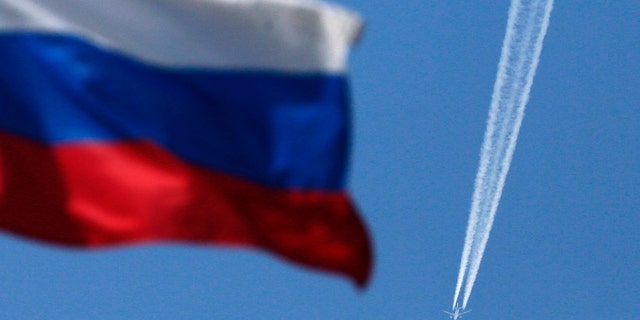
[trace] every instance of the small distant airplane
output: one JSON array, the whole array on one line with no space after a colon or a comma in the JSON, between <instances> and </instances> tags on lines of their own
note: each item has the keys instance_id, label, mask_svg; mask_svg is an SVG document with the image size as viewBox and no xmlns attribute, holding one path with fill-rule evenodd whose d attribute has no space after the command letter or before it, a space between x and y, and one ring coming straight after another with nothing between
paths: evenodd
<instances>
[{"instance_id":1,"label":"small distant airplane","mask_svg":"<svg viewBox=\"0 0 640 320\"><path fill-rule=\"evenodd\" d=\"M472 311L473 310L463 311L462 307L459 307L457 303L456 306L451 310L454 312L442 311L447 314L448 314L450 319L457 320L462 318L462 315L466 314Z\"/></svg>"}]
</instances>

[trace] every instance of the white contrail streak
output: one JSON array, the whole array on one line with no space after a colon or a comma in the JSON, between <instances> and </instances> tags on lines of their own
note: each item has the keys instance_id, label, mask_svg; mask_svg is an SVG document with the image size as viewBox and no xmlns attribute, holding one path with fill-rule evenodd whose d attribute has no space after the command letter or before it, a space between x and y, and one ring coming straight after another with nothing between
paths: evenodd
<instances>
[{"instance_id":1,"label":"white contrail streak","mask_svg":"<svg viewBox=\"0 0 640 320\"><path fill-rule=\"evenodd\" d=\"M464 282L465 288L462 309L466 307L477 276L480 265L495 217L516 144L524 113L545 37L554 0L512 0L508 21L490 107L487 128L481 150L479 169L476 178L459 272L453 302L454 308L458 300Z\"/></svg>"}]
</instances>

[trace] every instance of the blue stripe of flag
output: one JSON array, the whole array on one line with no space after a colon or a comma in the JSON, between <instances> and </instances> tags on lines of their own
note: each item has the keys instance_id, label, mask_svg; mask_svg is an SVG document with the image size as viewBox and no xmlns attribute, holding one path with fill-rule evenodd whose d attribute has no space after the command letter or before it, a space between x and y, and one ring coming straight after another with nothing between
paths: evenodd
<instances>
[{"instance_id":1,"label":"blue stripe of flag","mask_svg":"<svg viewBox=\"0 0 640 320\"><path fill-rule=\"evenodd\" d=\"M0 34L0 59L3 63L0 73L0 130L24 136L46 144L91 143L143 139L151 140L193 164L245 178L258 183L278 188L337 190L344 186L349 121L347 81L343 76L228 70L179 69L148 65L120 54L104 50L73 37L30 33Z\"/></svg>"}]
</instances>

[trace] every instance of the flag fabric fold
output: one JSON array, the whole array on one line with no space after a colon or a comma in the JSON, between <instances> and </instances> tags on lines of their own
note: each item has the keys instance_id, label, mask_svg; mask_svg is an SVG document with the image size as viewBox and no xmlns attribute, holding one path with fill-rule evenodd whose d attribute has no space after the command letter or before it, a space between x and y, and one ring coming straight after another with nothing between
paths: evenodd
<instances>
[{"instance_id":1,"label":"flag fabric fold","mask_svg":"<svg viewBox=\"0 0 640 320\"><path fill-rule=\"evenodd\" d=\"M12 233L59 244L92 247L161 241L194 242L259 248L296 263L345 275L364 286L369 276L372 261L369 235L345 187L349 134L349 94L345 60L362 24L356 14L322 2L295 0L0 0L0 58L5 66L0 72L0 228Z\"/></svg>"}]
</instances>

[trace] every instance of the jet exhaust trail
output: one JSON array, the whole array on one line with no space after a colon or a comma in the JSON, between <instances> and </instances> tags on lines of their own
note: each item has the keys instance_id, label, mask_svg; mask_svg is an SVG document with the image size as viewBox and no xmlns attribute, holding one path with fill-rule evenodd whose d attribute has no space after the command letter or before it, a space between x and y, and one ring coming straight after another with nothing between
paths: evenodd
<instances>
[{"instance_id":1,"label":"jet exhaust trail","mask_svg":"<svg viewBox=\"0 0 640 320\"><path fill-rule=\"evenodd\" d=\"M481 150L479 167L474 186L474 190L453 303L455 309L464 283L463 311L466 307L474 285L495 217L516 144L524 113L545 37L554 0L512 0L496 80L492 97L484 140Z\"/></svg>"}]
</instances>

